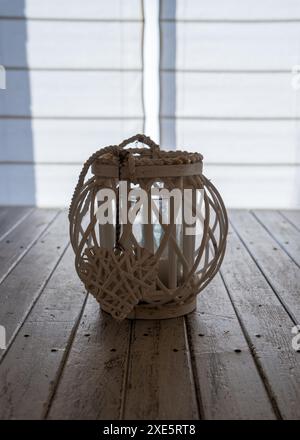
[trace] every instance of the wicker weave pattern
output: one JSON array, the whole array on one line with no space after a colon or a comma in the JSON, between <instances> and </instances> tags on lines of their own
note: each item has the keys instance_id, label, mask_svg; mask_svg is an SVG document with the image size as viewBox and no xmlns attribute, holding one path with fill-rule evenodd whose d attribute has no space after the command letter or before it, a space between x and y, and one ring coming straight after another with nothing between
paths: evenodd
<instances>
[{"instance_id":1,"label":"wicker weave pattern","mask_svg":"<svg viewBox=\"0 0 300 440\"><path fill-rule=\"evenodd\" d=\"M200 154L177 151L169 152L161 151L154 142L142 135L137 135L116 146L107 147L98 151L85 163L73 196L69 213L71 243L75 252L75 267L87 290L93 295L105 310L118 320L124 319L134 309L139 307L164 308L175 304L179 307L190 302L213 279L221 264L225 253L228 224L225 206L220 195L214 185L201 173L195 174L195 164L203 162ZM191 203L192 212L199 220L202 226L200 238L189 238L185 235L186 225L183 224L179 239L174 219L168 224L164 224L158 209L152 207L152 213L157 219L161 231L159 242L155 244L155 228L152 224L144 226L142 237L138 239L132 223L120 226L117 212L116 225L99 226L95 214L98 205L97 194L100 188L110 188L118 195L118 183L125 169L129 186L133 183L149 193L152 187L159 184L168 189L200 189L204 190L203 207L199 207L195 196ZM87 172L95 162L101 173L86 179ZM135 141L141 142L151 148L132 148L124 150L125 146ZM172 171L171 175L158 178L161 166L166 172L166 164ZM147 177L138 171L140 166L148 170ZM106 177L105 165L109 171ZM162 269L163 262L166 267Z\"/></svg>"},{"instance_id":2,"label":"wicker weave pattern","mask_svg":"<svg viewBox=\"0 0 300 440\"><path fill-rule=\"evenodd\" d=\"M83 280L88 291L92 293L105 310L106 310L116 319L120 320L126 317L138 303L142 298L143 294L155 289L155 284L158 264L154 257L145 249L140 249L136 254L130 250L121 250L117 249L111 250L96 247L86 249L84 257L81 261L79 270L81 279Z\"/></svg>"}]
</instances>

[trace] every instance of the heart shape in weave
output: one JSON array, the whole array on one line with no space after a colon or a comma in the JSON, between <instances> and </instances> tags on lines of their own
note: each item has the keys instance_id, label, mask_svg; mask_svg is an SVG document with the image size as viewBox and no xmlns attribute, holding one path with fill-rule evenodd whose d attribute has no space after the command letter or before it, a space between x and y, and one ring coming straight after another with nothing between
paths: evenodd
<instances>
[{"instance_id":1,"label":"heart shape in weave","mask_svg":"<svg viewBox=\"0 0 300 440\"><path fill-rule=\"evenodd\" d=\"M123 250L117 249L109 249L97 247L85 248L84 254L79 267L80 278L84 283L86 288L96 299L105 311L109 312L115 319L122 320L129 314L142 298L142 294L156 289L156 281L158 274L158 264L153 254L144 248L138 247Z\"/></svg>"}]
</instances>

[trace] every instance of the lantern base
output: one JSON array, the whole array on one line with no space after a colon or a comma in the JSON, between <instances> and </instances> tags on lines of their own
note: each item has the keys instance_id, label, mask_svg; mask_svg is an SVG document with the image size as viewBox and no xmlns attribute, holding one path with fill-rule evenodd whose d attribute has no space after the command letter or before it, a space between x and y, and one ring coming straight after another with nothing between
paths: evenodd
<instances>
[{"instance_id":1,"label":"lantern base","mask_svg":"<svg viewBox=\"0 0 300 440\"><path fill-rule=\"evenodd\" d=\"M187 314L193 312L196 308L196 297L189 302L182 304L167 304L160 307L156 306L152 306L145 304L141 304L136 306L133 310L127 317L127 319L167 319L179 317ZM106 311L102 308L101 306L101 310Z\"/></svg>"}]
</instances>

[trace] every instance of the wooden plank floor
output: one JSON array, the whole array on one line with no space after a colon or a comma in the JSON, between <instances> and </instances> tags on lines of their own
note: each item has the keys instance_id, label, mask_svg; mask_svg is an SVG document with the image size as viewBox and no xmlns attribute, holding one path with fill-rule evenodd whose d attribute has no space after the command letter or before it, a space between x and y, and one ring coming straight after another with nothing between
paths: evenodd
<instances>
[{"instance_id":1,"label":"wooden plank floor","mask_svg":"<svg viewBox=\"0 0 300 440\"><path fill-rule=\"evenodd\" d=\"M6 349L0 350L0 419L241 419L300 419L300 334L292 333L293 326L300 324L300 211L230 211L230 228L227 253L220 272L199 297L197 311L184 318L158 321L127 321L118 324L107 315L101 313L95 300L86 294L75 272L73 254L69 244L67 213L63 211L15 207L0 207L0 325L6 328Z\"/></svg>"}]
</instances>

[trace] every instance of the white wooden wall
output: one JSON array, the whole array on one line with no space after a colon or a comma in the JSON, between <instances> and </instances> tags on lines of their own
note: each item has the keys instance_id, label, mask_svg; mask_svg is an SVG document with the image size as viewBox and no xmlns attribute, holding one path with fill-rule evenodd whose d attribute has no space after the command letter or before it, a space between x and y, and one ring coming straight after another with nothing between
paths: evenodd
<instances>
[{"instance_id":1,"label":"white wooden wall","mask_svg":"<svg viewBox=\"0 0 300 440\"><path fill-rule=\"evenodd\" d=\"M180 147L204 153L205 172L219 188L228 207L270 207L291 208L300 206L299 92L291 87L293 65L300 64L300 0L160 0L161 57L160 66L160 129L162 146L170 148ZM42 206L68 205L82 162L97 148L113 143L144 129L143 93L143 60L142 56L143 16L142 0L0 0L0 64L7 68L7 90L0 90L0 204L36 204Z\"/></svg>"},{"instance_id":2,"label":"white wooden wall","mask_svg":"<svg viewBox=\"0 0 300 440\"><path fill-rule=\"evenodd\" d=\"M294 65L300 64L300 0L217 0L202 1L194 0L161 0L160 22L161 32L161 61L160 65L161 81L161 143L168 148L182 147L201 152L204 156L206 175L219 187L227 205L233 207L276 207L285 208L300 207L300 156L299 143L300 111L299 90L293 89L291 72Z\"/></svg>"},{"instance_id":3,"label":"white wooden wall","mask_svg":"<svg viewBox=\"0 0 300 440\"><path fill-rule=\"evenodd\" d=\"M7 74L7 90L0 90L0 204L36 204L40 206L61 206L68 205L83 162L99 147L121 142L125 138L143 130L144 120L142 80L142 57L143 13L141 0L0 0L0 64L5 66Z\"/></svg>"}]
</instances>

